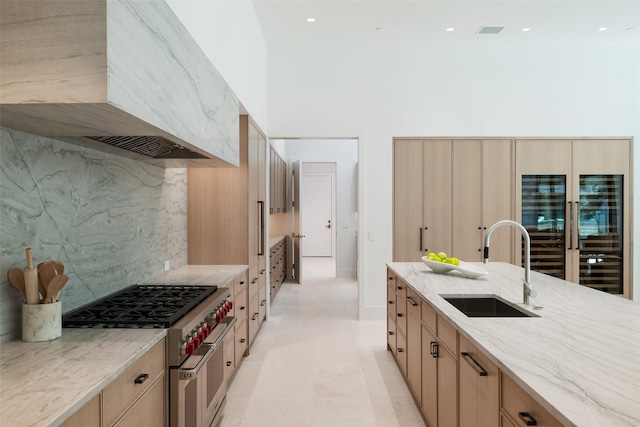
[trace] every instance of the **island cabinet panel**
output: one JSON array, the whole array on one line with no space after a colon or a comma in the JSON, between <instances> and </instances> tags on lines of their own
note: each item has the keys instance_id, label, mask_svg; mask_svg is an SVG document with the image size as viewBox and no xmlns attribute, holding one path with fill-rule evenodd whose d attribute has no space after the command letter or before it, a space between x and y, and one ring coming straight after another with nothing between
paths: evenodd
<instances>
[{"instance_id":1,"label":"island cabinet panel","mask_svg":"<svg viewBox=\"0 0 640 427\"><path fill-rule=\"evenodd\" d=\"M560 427L564 425L546 410L508 376L502 373L501 378L501 409L504 415L509 418L515 426L522 426L535 425L539 427Z\"/></svg>"},{"instance_id":2,"label":"island cabinet panel","mask_svg":"<svg viewBox=\"0 0 640 427\"><path fill-rule=\"evenodd\" d=\"M397 352L397 334L396 319L397 315L396 302L396 276L391 270L387 270L387 332L388 348L395 357Z\"/></svg>"},{"instance_id":3,"label":"island cabinet panel","mask_svg":"<svg viewBox=\"0 0 640 427\"><path fill-rule=\"evenodd\" d=\"M164 384L166 377L165 373L166 367L165 344L163 340L131 366L103 390L103 403L104 425L110 426L126 411L132 406L136 407L139 399L148 392L152 385L158 381ZM153 395L157 397L158 392L154 391L151 395L151 402L145 400L144 406L154 405L158 413L166 415L166 397L153 399ZM142 382L136 381L142 377ZM145 423L140 425L154 425Z\"/></svg>"},{"instance_id":4,"label":"island cabinet panel","mask_svg":"<svg viewBox=\"0 0 640 427\"><path fill-rule=\"evenodd\" d=\"M493 427L499 424L499 395L500 373L498 367L492 362L469 341L464 336L459 335L459 352L458 356L459 366L459 427Z\"/></svg>"},{"instance_id":5,"label":"island cabinet panel","mask_svg":"<svg viewBox=\"0 0 640 427\"><path fill-rule=\"evenodd\" d=\"M421 360L422 354L421 331L421 300L415 291L408 289L406 301L407 311L407 333L406 337L407 341L407 379L417 402L421 403Z\"/></svg>"},{"instance_id":6,"label":"island cabinet panel","mask_svg":"<svg viewBox=\"0 0 640 427\"><path fill-rule=\"evenodd\" d=\"M437 324L438 336L434 335L432 331L423 324L422 330L421 387L422 397L422 412L431 427L445 427L458 425L458 371L456 353L451 353L438 333L443 330L443 337L449 341L448 346L457 349L457 331L443 318L437 315ZM452 329L454 334L453 338L449 335Z\"/></svg>"},{"instance_id":7,"label":"island cabinet panel","mask_svg":"<svg viewBox=\"0 0 640 427\"><path fill-rule=\"evenodd\" d=\"M101 427L101 413L100 394L98 394L77 411L69 418L60 425L63 427Z\"/></svg>"},{"instance_id":8,"label":"island cabinet panel","mask_svg":"<svg viewBox=\"0 0 640 427\"><path fill-rule=\"evenodd\" d=\"M156 381L139 401L113 426L116 427L162 427L167 425L165 412L162 407L158 403L166 400L167 393L166 382L163 378Z\"/></svg>"}]
</instances>

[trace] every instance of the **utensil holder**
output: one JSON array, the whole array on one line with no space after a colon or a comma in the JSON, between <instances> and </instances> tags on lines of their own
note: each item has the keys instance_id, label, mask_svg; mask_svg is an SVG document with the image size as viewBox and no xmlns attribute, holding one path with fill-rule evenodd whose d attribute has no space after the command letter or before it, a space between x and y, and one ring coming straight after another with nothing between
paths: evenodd
<instances>
[{"instance_id":1,"label":"utensil holder","mask_svg":"<svg viewBox=\"0 0 640 427\"><path fill-rule=\"evenodd\" d=\"M23 304L22 315L22 340L29 342L49 341L58 338L62 335L62 324L61 301L48 304Z\"/></svg>"}]
</instances>

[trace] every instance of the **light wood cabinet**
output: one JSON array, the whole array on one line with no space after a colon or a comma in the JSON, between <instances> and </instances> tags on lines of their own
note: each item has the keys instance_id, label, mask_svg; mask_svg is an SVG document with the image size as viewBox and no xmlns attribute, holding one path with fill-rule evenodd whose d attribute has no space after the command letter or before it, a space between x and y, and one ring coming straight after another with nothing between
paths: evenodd
<instances>
[{"instance_id":1,"label":"light wood cabinet","mask_svg":"<svg viewBox=\"0 0 640 427\"><path fill-rule=\"evenodd\" d=\"M561 427L563 424L552 415L537 402L510 378L506 374L501 374L501 404L502 416L508 419L513 425L518 427L522 426L535 425L539 427Z\"/></svg>"},{"instance_id":2,"label":"light wood cabinet","mask_svg":"<svg viewBox=\"0 0 640 427\"><path fill-rule=\"evenodd\" d=\"M527 228L531 238L531 269L604 291L632 297L632 286L631 267L632 251L630 239L623 238L631 233L631 188L633 180L631 165L632 154L631 141L627 139L517 139L515 147L516 218Z\"/></svg>"},{"instance_id":3,"label":"light wood cabinet","mask_svg":"<svg viewBox=\"0 0 640 427\"><path fill-rule=\"evenodd\" d=\"M287 163L272 148L270 151L270 213L273 214L286 213L287 175Z\"/></svg>"},{"instance_id":4,"label":"light wood cabinet","mask_svg":"<svg viewBox=\"0 0 640 427\"><path fill-rule=\"evenodd\" d=\"M60 425L63 427L100 427L102 414L101 411L101 394L98 394L84 405L69 418Z\"/></svg>"},{"instance_id":5,"label":"light wood cabinet","mask_svg":"<svg viewBox=\"0 0 640 427\"><path fill-rule=\"evenodd\" d=\"M513 141L509 139L435 139L413 140L396 139L394 143L394 197L393 202L394 222L394 261L417 261L429 252L443 252L466 261L481 261L484 235L488 227L501 219L513 219ZM496 261L513 262L513 238L510 229L496 234L495 240L499 240L491 259Z\"/></svg>"},{"instance_id":6,"label":"light wood cabinet","mask_svg":"<svg viewBox=\"0 0 640 427\"><path fill-rule=\"evenodd\" d=\"M166 426L166 413L158 403L167 399L167 393L166 382L164 378L156 381L142 397L137 401L135 405L126 412L123 417L118 420L114 427L157 427Z\"/></svg>"},{"instance_id":7,"label":"light wood cabinet","mask_svg":"<svg viewBox=\"0 0 640 427\"><path fill-rule=\"evenodd\" d=\"M467 339L459 334L459 351L458 355L459 367L459 427L493 427L499 424L499 393L500 373L498 367L492 362Z\"/></svg>"},{"instance_id":8,"label":"light wood cabinet","mask_svg":"<svg viewBox=\"0 0 640 427\"><path fill-rule=\"evenodd\" d=\"M165 342L161 341L111 383L103 391L103 417L104 425L110 426L142 396L158 381L166 383L166 365ZM157 411L166 416L166 398L164 394L162 399L152 399L151 402L145 401L145 406L153 405ZM154 424L143 423L138 425L154 426Z\"/></svg>"},{"instance_id":9,"label":"light wood cabinet","mask_svg":"<svg viewBox=\"0 0 640 427\"><path fill-rule=\"evenodd\" d=\"M421 361L422 357L421 328L421 300L417 293L411 289L407 289L406 308L407 306L407 330L406 334L407 346L407 379L416 400L419 404L421 401Z\"/></svg>"},{"instance_id":10,"label":"light wood cabinet","mask_svg":"<svg viewBox=\"0 0 640 427\"><path fill-rule=\"evenodd\" d=\"M512 163L513 143L511 139L484 140L465 139L453 141L453 250L452 254L462 260L480 262L483 257L484 237L488 228L498 221L513 218L513 174ZM509 227L495 232L492 237L491 260L513 263L513 232Z\"/></svg>"},{"instance_id":11,"label":"light wood cabinet","mask_svg":"<svg viewBox=\"0 0 640 427\"><path fill-rule=\"evenodd\" d=\"M258 307L249 307L253 296L257 295L261 276L266 284L266 235L265 231L266 201L266 137L248 116L242 115L240 119L240 166L236 168L191 168L187 170L188 264L225 265L249 265L249 273L246 286L249 291L246 302L251 318ZM251 327L251 322L247 321L245 325L248 329L247 334L250 343L259 329Z\"/></svg>"},{"instance_id":12,"label":"light wood cabinet","mask_svg":"<svg viewBox=\"0 0 640 427\"><path fill-rule=\"evenodd\" d=\"M231 293L232 308L228 315L236 317L237 321L233 329L229 332L225 338L224 357L225 368L224 375L225 381L229 384L238 368L247 349L247 336L248 302L248 270L244 270L243 272L234 277L228 285Z\"/></svg>"},{"instance_id":13,"label":"light wood cabinet","mask_svg":"<svg viewBox=\"0 0 640 427\"><path fill-rule=\"evenodd\" d=\"M270 265L271 269L270 282L270 291L271 301L273 301L281 285L286 278L287 272L287 248L286 237L283 237L280 241L276 242L271 248L270 255Z\"/></svg>"},{"instance_id":14,"label":"light wood cabinet","mask_svg":"<svg viewBox=\"0 0 640 427\"><path fill-rule=\"evenodd\" d=\"M457 426L458 421L458 383L456 351L458 347L457 340L457 332L454 327L435 312L427 303L422 301L422 340L421 371L422 401L421 408L424 416L432 427L439 427ZM435 327L435 334L432 328Z\"/></svg>"}]
</instances>

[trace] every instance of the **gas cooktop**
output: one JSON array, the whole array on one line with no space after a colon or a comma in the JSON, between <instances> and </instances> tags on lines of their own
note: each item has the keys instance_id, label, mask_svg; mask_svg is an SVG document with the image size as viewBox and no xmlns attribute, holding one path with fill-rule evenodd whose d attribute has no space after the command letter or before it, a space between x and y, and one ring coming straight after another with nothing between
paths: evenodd
<instances>
[{"instance_id":1,"label":"gas cooktop","mask_svg":"<svg viewBox=\"0 0 640 427\"><path fill-rule=\"evenodd\" d=\"M66 313L63 317L63 327L68 328L168 328L217 290L217 286L195 285L133 285Z\"/></svg>"}]
</instances>

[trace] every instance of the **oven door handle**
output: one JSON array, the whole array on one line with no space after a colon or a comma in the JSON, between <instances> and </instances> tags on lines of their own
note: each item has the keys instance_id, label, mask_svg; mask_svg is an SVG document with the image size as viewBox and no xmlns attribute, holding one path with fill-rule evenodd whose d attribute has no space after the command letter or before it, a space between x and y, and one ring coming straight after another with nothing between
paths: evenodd
<instances>
[{"instance_id":1,"label":"oven door handle","mask_svg":"<svg viewBox=\"0 0 640 427\"><path fill-rule=\"evenodd\" d=\"M202 346L209 347L207 351L196 365L195 367L188 369L179 368L179 380L185 380L190 381L196 379L201 368L206 364L217 348L223 341L226 335L229 331L233 327L237 320L235 317L229 317L223 322L227 324L224 329L214 342L210 343L203 343Z\"/></svg>"}]
</instances>

